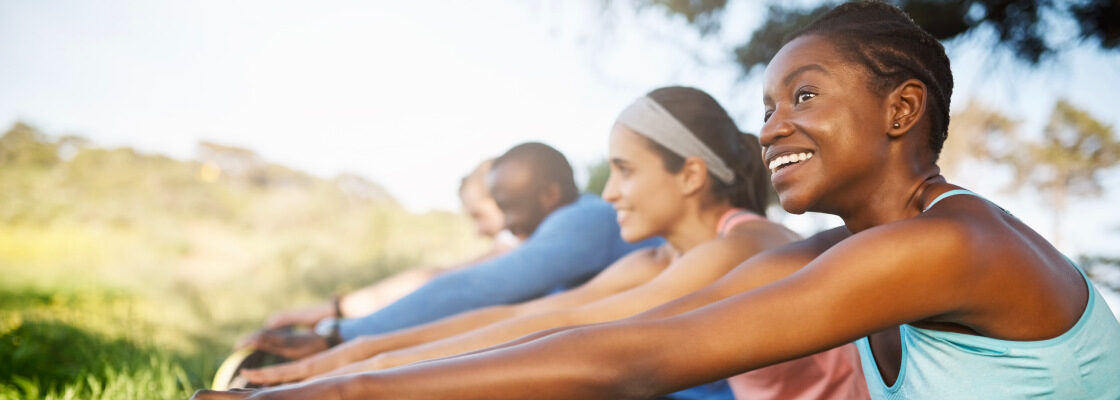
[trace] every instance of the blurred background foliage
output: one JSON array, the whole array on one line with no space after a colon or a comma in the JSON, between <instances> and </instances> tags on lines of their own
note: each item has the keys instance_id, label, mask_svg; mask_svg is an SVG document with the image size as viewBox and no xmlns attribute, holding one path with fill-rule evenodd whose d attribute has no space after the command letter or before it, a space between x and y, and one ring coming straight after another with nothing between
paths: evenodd
<instances>
[{"instance_id":1,"label":"blurred background foliage","mask_svg":"<svg viewBox=\"0 0 1120 400\"><path fill-rule=\"evenodd\" d=\"M129 148L99 148L78 137L53 137L19 122L0 137L0 299L0 398L185 398L193 388L204 386L235 338L257 327L269 311L322 299L341 291L356 288L408 267L445 264L482 251L486 244L473 236L473 228L464 216L448 212L409 213L378 185L350 173L325 180L262 160L249 150L212 143L199 143L196 160L186 161L139 153Z\"/></svg>"},{"instance_id":2,"label":"blurred background foliage","mask_svg":"<svg viewBox=\"0 0 1120 400\"><path fill-rule=\"evenodd\" d=\"M995 33L993 47L1007 52L1020 61L1032 65L1052 59L1066 49L1081 43L1088 43L1104 51L1116 51L1120 45L1120 2L1109 0L1060 1L1055 0L893 0L888 2L904 10L921 26L940 41L950 41L988 31ZM806 2L766 0L768 10L765 22L727 51L747 75L768 63L788 36L842 2L835 1L812 2L813 6L806 6ZM634 12L657 11L669 18L681 19L705 36L718 34L724 22L723 13L736 1L726 0L628 0ZM1066 36L1059 35L1061 24L1074 23ZM618 1L602 0L605 7Z\"/></svg>"}]
</instances>

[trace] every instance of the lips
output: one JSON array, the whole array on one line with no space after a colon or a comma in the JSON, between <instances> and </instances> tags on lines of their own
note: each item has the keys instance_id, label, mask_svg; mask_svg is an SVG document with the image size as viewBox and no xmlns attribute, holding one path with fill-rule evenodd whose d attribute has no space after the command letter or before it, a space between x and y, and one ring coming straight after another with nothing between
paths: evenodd
<instances>
[{"instance_id":1,"label":"lips","mask_svg":"<svg viewBox=\"0 0 1120 400\"><path fill-rule=\"evenodd\" d=\"M616 221L621 224L626 218L629 214L629 212L625 210L616 210Z\"/></svg>"}]
</instances>

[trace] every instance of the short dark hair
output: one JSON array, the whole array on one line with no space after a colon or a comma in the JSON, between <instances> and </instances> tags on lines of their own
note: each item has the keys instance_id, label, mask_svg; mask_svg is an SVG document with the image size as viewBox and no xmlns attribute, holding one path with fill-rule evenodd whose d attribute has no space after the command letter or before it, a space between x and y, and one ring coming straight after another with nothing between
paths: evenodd
<instances>
[{"instance_id":1,"label":"short dark hair","mask_svg":"<svg viewBox=\"0 0 1120 400\"><path fill-rule=\"evenodd\" d=\"M761 158L761 147L757 136L741 132L723 107L707 93L695 88L675 86L656 89L646 95L659 104L718 156L734 173L734 180L730 183L725 183L709 173L713 193L717 198L726 199L734 206L744 208L761 215L765 215L769 199L770 182L769 173ZM666 169L670 172L679 172L684 164L685 158L648 139L651 146L660 156Z\"/></svg>"},{"instance_id":2,"label":"short dark hair","mask_svg":"<svg viewBox=\"0 0 1120 400\"><path fill-rule=\"evenodd\" d=\"M537 142L527 142L515 146L494 160L491 166L492 171L507 163L514 163L529 168L535 182L542 188L554 182L560 189L562 203L569 203L578 199L579 193L574 180L572 167L562 153L550 146Z\"/></svg>"},{"instance_id":3,"label":"short dark hair","mask_svg":"<svg viewBox=\"0 0 1120 400\"><path fill-rule=\"evenodd\" d=\"M818 35L838 44L842 54L865 67L874 77L869 80L872 90L882 96L907 79L917 79L925 83L929 90L931 127L928 143L935 157L939 154L947 137L950 100L953 88L953 79L948 58L944 48L938 40L920 27L902 10L892 5L876 1L858 1L837 6L787 39L787 43L801 36Z\"/></svg>"}]
</instances>

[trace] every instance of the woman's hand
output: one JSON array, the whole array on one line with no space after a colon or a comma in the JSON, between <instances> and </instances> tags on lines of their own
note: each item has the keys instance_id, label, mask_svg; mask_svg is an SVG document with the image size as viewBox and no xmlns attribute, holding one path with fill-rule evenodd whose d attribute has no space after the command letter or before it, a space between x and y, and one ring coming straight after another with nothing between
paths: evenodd
<instances>
[{"instance_id":1,"label":"woman's hand","mask_svg":"<svg viewBox=\"0 0 1120 400\"><path fill-rule=\"evenodd\" d=\"M198 390L190 400L288 400L303 399L326 400L343 400L343 395L348 385L353 383L348 377L316 381L295 385L289 385L265 389L236 389L228 391Z\"/></svg>"},{"instance_id":2,"label":"woman's hand","mask_svg":"<svg viewBox=\"0 0 1120 400\"><path fill-rule=\"evenodd\" d=\"M310 377L328 373L353 363L365 360L376 354L378 350L374 346L375 342L372 337L361 337L345 342L326 351L295 361L258 369L244 369L239 374L253 384L272 385L283 383L301 381Z\"/></svg>"},{"instance_id":3,"label":"woman's hand","mask_svg":"<svg viewBox=\"0 0 1120 400\"><path fill-rule=\"evenodd\" d=\"M297 359L329 349L325 338L310 332L294 332L288 329L267 329L259 331L242 340L236 348L250 347L275 354L291 359Z\"/></svg>"}]
</instances>

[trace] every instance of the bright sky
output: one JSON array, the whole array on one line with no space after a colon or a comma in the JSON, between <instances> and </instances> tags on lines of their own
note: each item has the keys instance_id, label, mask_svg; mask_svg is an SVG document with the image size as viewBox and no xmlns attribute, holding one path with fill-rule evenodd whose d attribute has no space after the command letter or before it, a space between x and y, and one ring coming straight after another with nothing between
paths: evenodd
<instances>
[{"instance_id":1,"label":"bright sky","mask_svg":"<svg viewBox=\"0 0 1120 400\"><path fill-rule=\"evenodd\" d=\"M706 89L725 105L746 131L757 132L761 122L760 90L756 81L735 85L736 70L728 64L701 65L681 49L699 47L708 54L718 54L716 47L653 15L639 18L616 15L611 25L597 15L598 1L494 0L468 2L373 2L323 1L314 3L270 1L190 1L0 1L0 125L22 120L53 135L80 134L103 146L127 146L186 159L193 156L197 141L206 140L249 148L269 160L326 177L353 171L381 184L410 209L457 209L456 189L459 178L484 157L495 156L516 143L533 140L549 143L567 154L579 173L606 154L606 135L616 114L635 97L658 86L681 84ZM1065 96L1119 128L1120 57L1079 50L1070 52L1063 63L1038 72L991 70L984 47L963 45L951 49L957 83L955 107L975 96L1038 127L1046 120L1057 96ZM1072 250L1120 253L1120 212L1108 205L1120 202L1115 189L1107 197L1076 205L1066 226ZM734 24L725 27L724 36L744 36L761 20L760 8L754 5L730 10ZM1045 233L1049 226L1048 214L1034 202L1006 196L1011 208ZM1120 172L1109 175L1105 186L1120 187ZM822 222L804 219L789 221L809 228ZM1010 73L1025 73L1024 79L1004 79ZM996 188L980 192L996 196Z\"/></svg>"}]
</instances>

